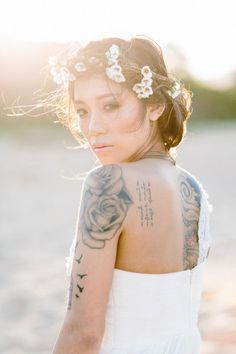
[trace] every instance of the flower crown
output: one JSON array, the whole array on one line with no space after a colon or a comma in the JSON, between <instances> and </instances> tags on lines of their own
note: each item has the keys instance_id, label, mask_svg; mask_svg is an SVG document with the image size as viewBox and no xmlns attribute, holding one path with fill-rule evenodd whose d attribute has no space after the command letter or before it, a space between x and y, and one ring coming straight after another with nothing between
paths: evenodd
<instances>
[{"instance_id":1,"label":"flower crown","mask_svg":"<svg viewBox=\"0 0 236 354\"><path fill-rule=\"evenodd\" d=\"M126 80L122 72L122 68L118 63L120 52L119 46L113 43L105 54L107 60L107 64L105 70L106 75L112 80L119 83L121 82L125 82ZM48 61L50 68L51 66L50 73L54 79L52 80L58 84L68 84L68 82L76 80L76 76L69 70L65 61L59 62L57 56L51 56ZM152 85L153 81L152 77L153 75L152 71L148 65L146 65L141 68L142 79L141 82L135 84L132 88L136 93L138 98L147 98L154 93L153 92ZM174 99L181 93L181 87L179 82L175 81L175 82L171 89L166 91L168 95ZM88 69L83 61L79 61L74 65L74 69L78 72L82 72ZM90 64L100 65L102 68L103 64L99 58L92 56L88 59Z\"/></svg>"}]
</instances>

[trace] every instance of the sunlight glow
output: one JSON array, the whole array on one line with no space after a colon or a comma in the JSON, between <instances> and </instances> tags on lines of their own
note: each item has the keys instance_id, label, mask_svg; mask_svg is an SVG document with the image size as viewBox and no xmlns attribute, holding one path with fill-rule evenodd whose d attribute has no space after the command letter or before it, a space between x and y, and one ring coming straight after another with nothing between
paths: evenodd
<instances>
[{"instance_id":1,"label":"sunlight glow","mask_svg":"<svg viewBox=\"0 0 236 354\"><path fill-rule=\"evenodd\" d=\"M143 3L121 0L116 3L106 0L93 1L89 0L83 1L74 0L60 1L8 0L1 3L0 41L16 40L35 41L78 41L82 43L92 39L109 36L120 36L126 38L138 34L144 34L150 36L160 44L164 50L170 41L181 49L187 60L191 72L197 77L203 80L217 79L236 69L236 49L233 50L234 36L236 28L235 2L228 0L215 2L210 0L180 0L176 2L168 2L148 0Z\"/></svg>"}]
</instances>

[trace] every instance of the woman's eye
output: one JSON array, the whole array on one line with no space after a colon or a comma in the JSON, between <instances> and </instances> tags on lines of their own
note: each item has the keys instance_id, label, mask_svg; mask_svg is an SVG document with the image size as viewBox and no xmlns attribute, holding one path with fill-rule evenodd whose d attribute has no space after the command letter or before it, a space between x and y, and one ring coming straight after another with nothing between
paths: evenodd
<instances>
[{"instance_id":1,"label":"woman's eye","mask_svg":"<svg viewBox=\"0 0 236 354\"><path fill-rule=\"evenodd\" d=\"M79 116L83 116L85 113L82 112L87 112L83 109L77 109L76 111L78 115L79 113Z\"/></svg>"},{"instance_id":2,"label":"woman's eye","mask_svg":"<svg viewBox=\"0 0 236 354\"><path fill-rule=\"evenodd\" d=\"M119 106L119 104L115 103L112 103L104 105L105 112L106 111L112 111L118 108ZM76 108L77 115L78 113L80 117L82 117L88 113L85 109L79 108L77 110Z\"/></svg>"},{"instance_id":3,"label":"woman's eye","mask_svg":"<svg viewBox=\"0 0 236 354\"><path fill-rule=\"evenodd\" d=\"M104 106L106 111L110 111L118 108L119 106L119 104L115 103L110 103L112 104L107 104ZM107 107L111 107L109 109L105 108Z\"/></svg>"}]
</instances>

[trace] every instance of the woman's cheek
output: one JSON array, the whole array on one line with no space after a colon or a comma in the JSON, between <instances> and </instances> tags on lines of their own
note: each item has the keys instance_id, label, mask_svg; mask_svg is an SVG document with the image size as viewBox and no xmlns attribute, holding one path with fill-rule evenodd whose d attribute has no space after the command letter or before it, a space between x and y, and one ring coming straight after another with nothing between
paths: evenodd
<instances>
[{"instance_id":1,"label":"woman's cheek","mask_svg":"<svg viewBox=\"0 0 236 354\"><path fill-rule=\"evenodd\" d=\"M128 132L137 129L140 123L141 115L138 111L133 109L128 109L130 110L125 110L121 112L120 117L121 118L116 121L116 129L119 129L120 132Z\"/></svg>"}]
</instances>

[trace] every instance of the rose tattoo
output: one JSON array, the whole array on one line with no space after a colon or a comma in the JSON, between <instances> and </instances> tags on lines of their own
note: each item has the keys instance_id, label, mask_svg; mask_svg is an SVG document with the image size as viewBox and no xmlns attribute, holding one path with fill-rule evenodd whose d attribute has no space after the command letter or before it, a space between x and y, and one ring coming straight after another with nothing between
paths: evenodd
<instances>
[{"instance_id":1,"label":"rose tattoo","mask_svg":"<svg viewBox=\"0 0 236 354\"><path fill-rule=\"evenodd\" d=\"M85 244L91 248L104 248L106 240L111 240L120 228L125 217L129 206L133 201L125 185L122 175L122 170L120 166L111 164L103 167L92 172L89 176L86 181L84 193L83 204L80 216L81 219L79 228L82 234L82 239Z\"/></svg>"}]
</instances>

